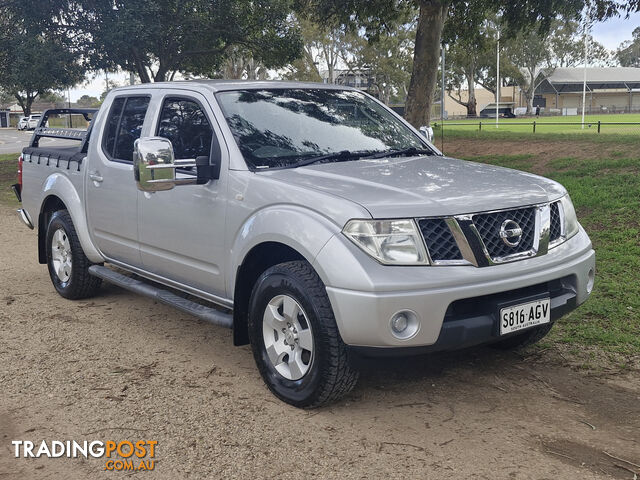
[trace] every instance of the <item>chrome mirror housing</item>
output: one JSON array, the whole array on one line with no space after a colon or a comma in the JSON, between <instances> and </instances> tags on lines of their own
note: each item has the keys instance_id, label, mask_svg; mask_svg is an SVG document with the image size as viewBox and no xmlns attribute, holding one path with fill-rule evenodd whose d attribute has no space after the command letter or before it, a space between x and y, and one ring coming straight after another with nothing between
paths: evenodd
<instances>
[{"instance_id":1,"label":"chrome mirror housing","mask_svg":"<svg viewBox=\"0 0 640 480\"><path fill-rule=\"evenodd\" d=\"M134 168L134 175L138 189L142 191L153 192L173 189L176 184L174 151L171 143L168 139L160 137L149 137L137 139L134 144L133 162Z\"/></svg>"},{"instance_id":2,"label":"chrome mirror housing","mask_svg":"<svg viewBox=\"0 0 640 480\"><path fill-rule=\"evenodd\" d=\"M419 130L426 138L429 142L433 142L434 136L433 128L432 127L424 126L420 126Z\"/></svg>"}]
</instances>

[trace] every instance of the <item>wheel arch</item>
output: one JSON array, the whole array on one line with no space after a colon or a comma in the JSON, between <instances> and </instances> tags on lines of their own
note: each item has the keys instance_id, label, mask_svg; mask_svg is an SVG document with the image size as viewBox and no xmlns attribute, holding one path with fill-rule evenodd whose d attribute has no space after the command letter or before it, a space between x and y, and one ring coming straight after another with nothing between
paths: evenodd
<instances>
[{"instance_id":1,"label":"wheel arch","mask_svg":"<svg viewBox=\"0 0 640 480\"><path fill-rule=\"evenodd\" d=\"M234 305L234 345L243 345L248 343L247 321L249 299L255 282L261 273L271 266L289 261L304 260L313 266L315 258L329 240L340 231L340 227L326 217L317 212L300 206L280 204L259 210L245 220L230 241L232 247L227 268L228 274L227 292L233 293ZM323 281L322 274L318 273Z\"/></svg>"},{"instance_id":2,"label":"wheel arch","mask_svg":"<svg viewBox=\"0 0 640 480\"><path fill-rule=\"evenodd\" d=\"M62 174L56 173L46 179L44 187L38 220L38 250L40 263L46 263L46 256L43 249L48 222L53 212L62 209L66 209L71 217L83 250L88 259L96 264L104 261L102 256L92 243L89 233L84 203L75 187L69 178Z\"/></svg>"},{"instance_id":3,"label":"wheel arch","mask_svg":"<svg viewBox=\"0 0 640 480\"><path fill-rule=\"evenodd\" d=\"M233 326L233 332L234 346L245 345L249 343L248 330L248 314L250 298L254 285L261 274L269 268L280 263L299 260L308 261L302 254L290 246L280 242L272 241L266 241L255 246L249 251L237 269L234 293Z\"/></svg>"},{"instance_id":4,"label":"wheel arch","mask_svg":"<svg viewBox=\"0 0 640 480\"><path fill-rule=\"evenodd\" d=\"M54 173L47 178L45 182L40 205L40 213L38 216L38 256L41 262L40 251L40 237L46 234L47 223L53 212L52 208L66 209L69 213L84 252L88 259L95 263L102 263L104 259L91 240L87 223L87 217L85 209L85 205L76 188L69 177L61 173ZM43 223L39 223L42 219Z\"/></svg>"},{"instance_id":5,"label":"wheel arch","mask_svg":"<svg viewBox=\"0 0 640 480\"><path fill-rule=\"evenodd\" d=\"M42 204L38 218L38 259L40 264L47 264L46 246L45 244L46 238L46 230L52 215L57 211L67 209L67 208L63 201L56 195L53 194L46 197L42 203Z\"/></svg>"}]
</instances>

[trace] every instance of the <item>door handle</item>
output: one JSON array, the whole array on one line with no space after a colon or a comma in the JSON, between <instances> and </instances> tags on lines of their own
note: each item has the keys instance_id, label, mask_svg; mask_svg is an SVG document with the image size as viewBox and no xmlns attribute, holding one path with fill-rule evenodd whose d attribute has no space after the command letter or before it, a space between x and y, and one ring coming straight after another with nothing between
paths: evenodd
<instances>
[{"instance_id":1,"label":"door handle","mask_svg":"<svg viewBox=\"0 0 640 480\"><path fill-rule=\"evenodd\" d=\"M89 175L89 177L92 181L100 183L103 182L103 177L97 172L90 172Z\"/></svg>"}]
</instances>

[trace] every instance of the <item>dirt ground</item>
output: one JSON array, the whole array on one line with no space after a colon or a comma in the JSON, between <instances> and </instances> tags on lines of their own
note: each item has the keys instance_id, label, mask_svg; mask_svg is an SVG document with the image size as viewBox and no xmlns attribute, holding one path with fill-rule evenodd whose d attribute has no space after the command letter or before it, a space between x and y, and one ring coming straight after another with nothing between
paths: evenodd
<instances>
[{"instance_id":1,"label":"dirt ground","mask_svg":"<svg viewBox=\"0 0 640 480\"><path fill-rule=\"evenodd\" d=\"M0 256L0 479L86 479L123 477L188 479L213 478L394 478L561 479L633 479L640 466L640 372L587 374L573 368L553 349L528 355L506 354L486 349L394 360L370 360L363 365L363 376L355 391L339 403L314 411L297 410L276 400L262 384L248 347L233 348L230 331L208 325L170 308L111 286L104 286L101 295L88 301L65 301L54 292L45 267L37 263L36 234L23 227L10 209L0 206L0 244L5 245ZM116 440L158 440L154 472L104 472L105 459L14 459L11 440Z\"/></svg>"},{"instance_id":2,"label":"dirt ground","mask_svg":"<svg viewBox=\"0 0 640 480\"><path fill-rule=\"evenodd\" d=\"M532 138L526 141L518 140L490 139L491 141L483 142L473 138L446 138L443 145L440 139L436 139L435 143L438 148L442 148L446 155L458 158L469 158L495 155L498 151L512 155L533 155L534 163L534 170L538 173L546 173L546 163L553 160L568 158L578 158L609 159L618 157L631 158L640 158L640 142L623 144L611 143L594 143L586 141L573 141L569 140L557 141L552 141L542 138Z\"/></svg>"}]
</instances>

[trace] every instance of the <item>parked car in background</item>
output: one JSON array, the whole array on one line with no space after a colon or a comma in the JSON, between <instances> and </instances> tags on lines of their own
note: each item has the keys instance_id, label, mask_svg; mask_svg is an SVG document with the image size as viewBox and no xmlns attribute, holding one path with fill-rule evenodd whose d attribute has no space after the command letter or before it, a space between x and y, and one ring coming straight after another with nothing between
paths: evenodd
<instances>
[{"instance_id":1,"label":"parked car in background","mask_svg":"<svg viewBox=\"0 0 640 480\"><path fill-rule=\"evenodd\" d=\"M21 117L17 124L17 129L20 130L24 130L28 128L28 119L30 118L22 116L24 117Z\"/></svg>"},{"instance_id":2,"label":"parked car in background","mask_svg":"<svg viewBox=\"0 0 640 480\"><path fill-rule=\"evenodd\" d=\"M33 114L28 117L27 122L27 130L34 130L38 125L42 116L41 114Z\"/></svg>"}]
</instances>

